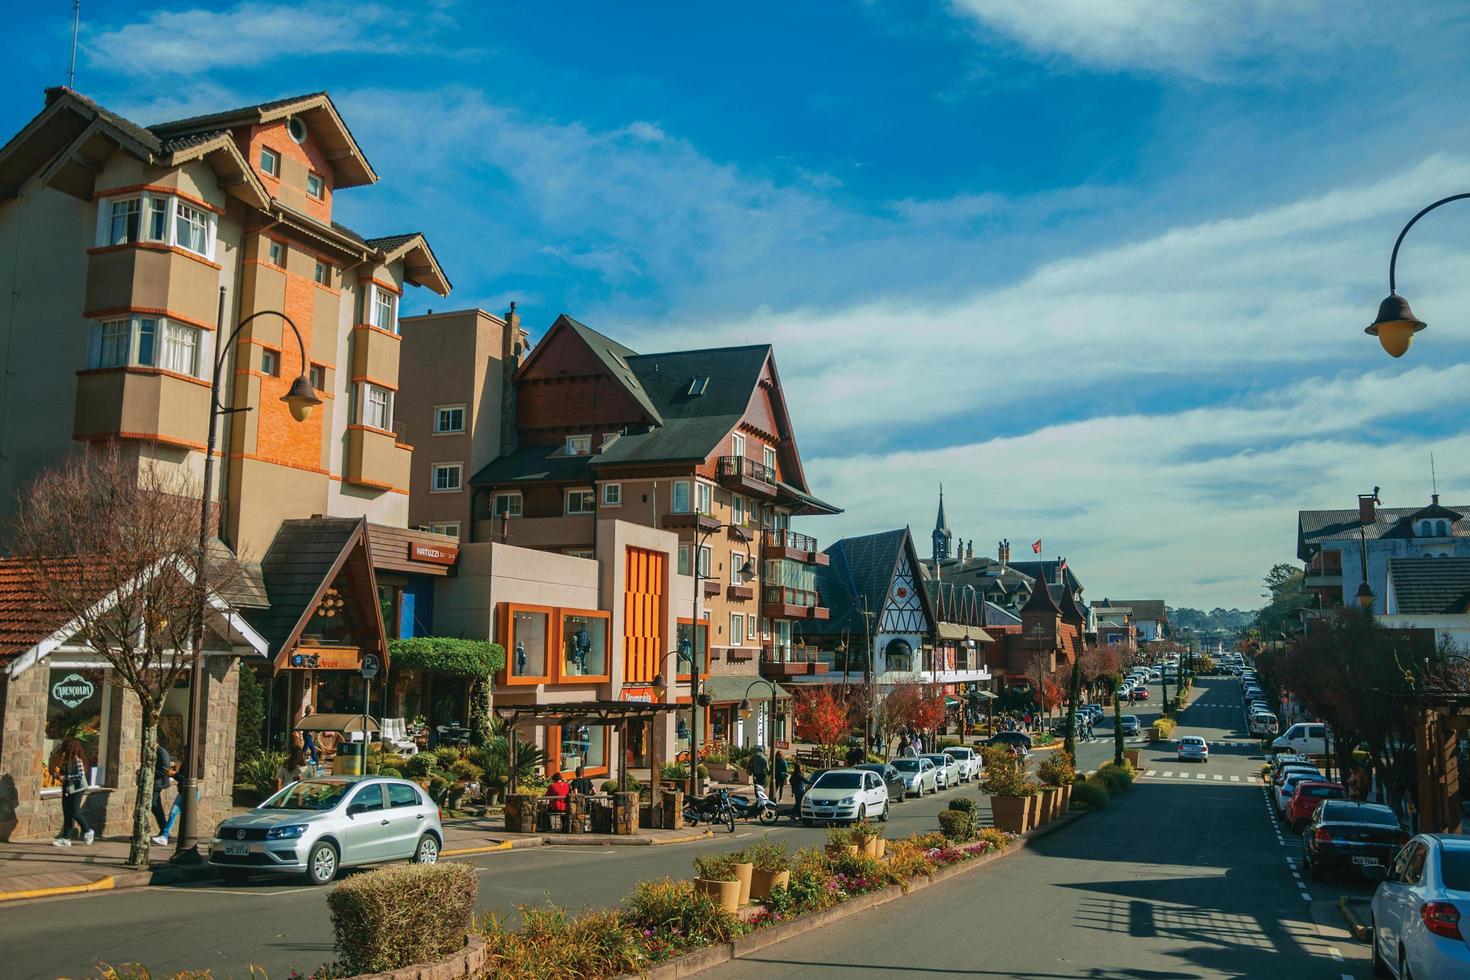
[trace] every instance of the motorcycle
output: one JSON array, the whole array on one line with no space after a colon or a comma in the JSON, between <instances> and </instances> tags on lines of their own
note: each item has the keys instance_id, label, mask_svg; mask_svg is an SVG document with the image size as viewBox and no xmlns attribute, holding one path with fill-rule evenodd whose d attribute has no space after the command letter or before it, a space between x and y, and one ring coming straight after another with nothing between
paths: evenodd
<instances>
[{"instance_id":1,"label":"motorcycle","mask_svg":"<svg viewBox=\"0 0 1470 980\"><path fill-rule=\"evenodd\" d=\"M686 798L683 813L684 821L691 826L697 826L702 819L712 824L725 823L730 833L734 833L736 812L728 792L724 789L720 789L704 797L692 799Z\"/></svg>"},{"instance_id":2,"label":"motorcycle","mask_svg":"<svg viewBox=\"0 0 1470 980\"><path fill-rule=\"evenodd\" d=\"M763 825L772 825L779 819L780 811L777 805L769 797L762 786L758 784L755 787L755 799L752 801L743 796L731 796L730 801L736 816L742 819L756 819Z\"/></svg>"}]
</instances>

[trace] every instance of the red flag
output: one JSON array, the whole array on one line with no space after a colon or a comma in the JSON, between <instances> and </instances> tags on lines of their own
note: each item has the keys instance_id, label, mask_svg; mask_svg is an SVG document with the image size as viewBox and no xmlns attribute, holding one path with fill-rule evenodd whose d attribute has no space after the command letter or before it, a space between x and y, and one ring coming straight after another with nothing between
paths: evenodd
<instances>
[{"instance_id":1,"label":"red flag","mask_svg":"<svg viewBox=\"0 0 1470 980\"><path fill-rule=\"evenodd\" d=\"M1042 540L1039 539L1031 545L1033 552L1039 555L1042 550Z\"/></svg>"}]
</instances>

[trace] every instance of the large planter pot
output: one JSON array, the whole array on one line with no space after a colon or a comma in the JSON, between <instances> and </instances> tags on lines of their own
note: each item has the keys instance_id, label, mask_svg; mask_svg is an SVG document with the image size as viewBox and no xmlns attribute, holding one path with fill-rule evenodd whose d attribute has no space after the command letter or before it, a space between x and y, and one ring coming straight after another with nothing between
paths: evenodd
<instances>
[{"instance_id":1,"label":"large planter pot","mask_svg":"<svg viewBox=\"0 0 1470 980\"><path fill-rule=\"evenodd\" d=\"M1070 810L1070 802L1073 784L1069 783L1060 787L1061 793L1060 804L1061 810L1060 812L1064 814Z\"/></svg>"},{"instance_id":2,"label":"large planter pot","mask_svg":"<svg viewBox=\"0 0 1470 980\"><path fill-rule=\"evenodd\" d=\"M1139 767L1140 759L1140 751L1136 749L1129 749L1124 752L1125 758L1128 763L1136 769Z\"/></svg>"},{"instance_id":3,"label":"large planter pot","mask_svg":"<svg viewBox=\"0 0 1470 980\"><path fill-rule=\"evenodd\" d=\"M1003 797L991 796L990 801L994 825L999 829L1012 833L1024 833L1028 828L1028 818L1030 806L1030 797Z\"/></svg>"},{"instance_id":4,"label":"large planter pot","mask_svg":"<svg viewBox=\"0 0 1470 980\"><path fill-rule=\"evenodd\" d=\"M859 847L855 844L846 845L840 844L827 844L825 848L825 853L830 857L840 857L846 855L856 856L859 852Z\"/></svg>"},{"instance_id":5,"label":"large planter pot","mask_svg":"<svg viewBox=\"0 0 1470 980\"><path fill-rule=\"evenodd\" d=\"M876 837L869 840L865 848L866 856L876 859L882 859L886 853L886 839L882 837Z\"/></svg>"},{"instance_id":6,"label":"large planter pot","mask_svg":"<svg viewBox=\"0 0 1470 980\"><path fill-rule=\"evenodd\" d=\"M719 903L723 908L732 913L737 913L740 906L740 897L741 885L740 881L719 881L700 878L695 878L694 883L696 892L707 896Z\"/></svg>"},{"instance_id":7,"label":"large planter pot","mask_svg":"<svg viewBox=\"0 0 1470 980\"><path fill-rule=\"evenodd\" d=\"M773 871L764 871L757 869L752 872L750 890L750 897L754 900L763 900L769 897L775 889L789 885L790 874L789 870Z\"/></svg>"},{"instance_id":8,"label":"large planter pot","mask_svg":"<svg viewBox=\"0 0 1470 980\"><path fill-rule=\"evenodd\" d=\"M1041 823L1049 822L1060 815L1059 801L1060 797L1060 790L1056 787L1046 787L1040 794L1042 800L1041 811Z\"/></svg>"},{"instance_id":9,"label":"large planter pot","mask_svg":"<svg viewBox=\"0 0 1470 980\"><path fill-rule=\"evenodd\" d=\"M738 904L742 906L748 904L750 900L753 870L753 864L748 862L734 864L734 871L739 884L739 895Z\"/></svg>"}]
</instances>

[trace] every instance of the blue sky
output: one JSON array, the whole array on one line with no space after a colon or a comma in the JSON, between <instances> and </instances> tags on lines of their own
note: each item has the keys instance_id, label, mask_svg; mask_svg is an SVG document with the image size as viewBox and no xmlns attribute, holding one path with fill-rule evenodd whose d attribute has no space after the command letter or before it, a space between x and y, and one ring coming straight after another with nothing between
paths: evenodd
<instances>
[{"instance_id":1,"label":"blue sky","mask_svg":"<svg viewBox=\"0 0 1470 980\"><path fill-rule=\"evenodd\" d=\"M500 309L515 298L534 336L564 310L638 348L773 341L813 488L848 511L808 525L822 540L908 523L926 539L941 480L953 529L987 553L1001 536L1068 556L1093 597L1159 595L1178 605L1256 605L1264 569L1293 555L1296 509L1353 505L1356 492L1380 485L1389 506L1427 501L1431 451L1446 501L1470 503L1470 471L1460 422L1470 401L1469 207L1452 205L1416 228L1401 260L1400 287L1431 327L1402 361L1389 361L1361 331L1386 291L1386 256L1401 222L1430 199L1470 189L1470 78L1463 69L1470 14L1463 4L1292 0L984 0L702 4L511 3L113 3L85 2L77 88L142 123L325 88L330 91L383 180L338 198L338 217L368 235L422 229L456 286L448 306ZM0 127L12 133L40 108L43 87L65 82L71 4L52 0L11 12ZM410 298L417 308L447 304L425 293Z\"/></svg>"}]
</instances>

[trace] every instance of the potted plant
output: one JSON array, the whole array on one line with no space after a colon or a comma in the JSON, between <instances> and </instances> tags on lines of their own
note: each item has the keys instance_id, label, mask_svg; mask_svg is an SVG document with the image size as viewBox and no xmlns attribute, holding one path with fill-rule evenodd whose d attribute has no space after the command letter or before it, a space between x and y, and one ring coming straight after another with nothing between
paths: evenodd
<instances>
[{"instance_id":1,"label":"potted plant","mask_svg":"<svg viewBox=\"0 0 1470 980\"><path fill-rule=\"evenodd\" d=\"M855 828L832 827L828 831L825 851L828 855L835 858L845 855L851 855L856 856L859 852L859 846L855 839Z\"/></svg>"},{"instance_id":2,"label":"potted plant","mask_svg":"<svg viewBox=\"0 0 1470 980\"><path fill-rule=\"evenodd\" d=\"M696 871L695 890L719 903L723 908L732 913L738 912L741 886L736 874L734 858L730 855L706 855L695 858L694 864Z\"/></svg>"},{"instance_id":3,"label":"potted plant","mask_svg":"<svg viewBox=\"0 0 1470 980\"><path fill-rule=\"evenodd\" d=\"M742 906L747 905L750 900L753 880L753 863L749 854L743 849L730 855L739 888L738 904Z\"/></svg>"},{"instance_id":4,"label":"potted plant","mask_svg":"<svg viewBox=\"0 0 1470 980\"><path fill-rule=\"evenodd\" d=\"M880 859L886 851L886 842L878 829L867 823L858 823L852 830L852 840L859 850L869 858Z\"/></svg>"},{"instance_id":5,"label":"potted plant","mask_svg":"<svg viewBox=\"0 0 1470 980\"><path fill-rule=\"evenodd\" d=\"M786 844L777 844L766 838L744 850L753 866L750 891L750 897L755 900L766 900L778 888L789 886L790 876L790 855Z\"/></svg>"},{"instance_id":6,"label":"potted plant","mask_svg":"<svg viewBox=\"0 0 1470 980\"><path fill-rule=\"evenodd\" d=\"M1076 770L1072 756L1064 750L1057 750L1039 764L1038 773L1047 792L1051 792L1050 809L1053 818L1067 812L1070 804L1071 785L1076 779Z\"/></svg>"},{"instance_id":7,"label":"potted plant","mask_svg":"<svg viewBox=\"0 0 1470 980\"><path fill-rule=\"evenodd\" d=\"M996 827L1014 833L1022 833L1031 827L1032 785L1026 777L1025 763L1000 745L984 748L984 765L981 789L989 794L993 821Z\"/></svg>"}]
</instances>

